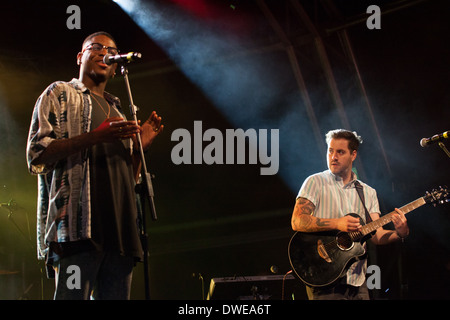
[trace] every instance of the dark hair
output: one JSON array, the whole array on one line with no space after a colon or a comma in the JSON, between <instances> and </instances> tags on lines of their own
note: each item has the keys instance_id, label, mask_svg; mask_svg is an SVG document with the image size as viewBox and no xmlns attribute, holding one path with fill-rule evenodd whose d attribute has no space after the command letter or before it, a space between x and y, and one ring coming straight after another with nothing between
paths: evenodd
<instances>
[{"instance_id":1,"label":"dark hair","mask_svg":"<svg viewBox=\"0 0 450 320\"><path fill-rule=\"evenodd\" d=\"M85 46L86 42L87 42L93 38L97 36L103 35L109 38L115 43L115 44L117 48L117 43L111 34L108 33L104 31L99 31L94 33L93 33L86 37L82 45L82 50Z\"/></svg>"},{"instance_id":2,"label":"dark hair","mask_svg":"<svg viewBox=\"0 0 450 320\"><path fill-rule=\"evenodd\" d=\"M329 144L332 138L333 139L344 139L348 141L348 146L351 152L353 152L353 149L357 151L359 146L363 141L361 137L357 135L358 134L354 131L352 132L348 130L342 129L334 129L336 130L331 130L325 135L326 139L326 143Z\"/></svg>"}]
</instances>

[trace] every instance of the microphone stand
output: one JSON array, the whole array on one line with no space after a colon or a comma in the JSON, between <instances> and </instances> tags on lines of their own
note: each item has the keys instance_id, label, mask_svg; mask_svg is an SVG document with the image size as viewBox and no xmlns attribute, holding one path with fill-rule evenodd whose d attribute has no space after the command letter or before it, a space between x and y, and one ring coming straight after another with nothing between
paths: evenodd
<instances>
[{"instance_id":1,"label":"microphone stand","mask_svg":"<svg viewBox=\"0 0 450 320\"><path fill-rule=\"evenodd\" d=\"M19 226L14 219L13 216L14 211L17 209L17 204L12 198L9 202L5 203L0 203L0 208L5 207L8 211L9 212L8 216L8 220L14 225L17 230L27 241L31 246L32 249L35 249L32 241L29 235L28 238L25 233Z\"/></svg>"},{"instance_id":2,"label":"microphone stand","mask_svg":"<svg viewBox=\"0 0 450 320\"><path fill-rule=\"evenodd\" d=\"M450 157L450 153L446 147L443 142L439 142L438 144L441 149L446 153L448 157Z\"/></svg>"},{"instance_id":3,"label":"microphone stand","mask_svg":"<svg viewBox=\"0 0 450 320\"><path fill-rule=\"evenodd\" d=\"M149 285L148 256L149 255L148 248L148 235L146 229L145 206L145 199L147 199L150 207L151 217L153 221L157 220L156 211L154 201L154 193L150 174L148 173L140 133L137 133L138 149L140 155L142 167L141 172L141 177L138 182L135 190L138 196L139 201L137 201L141 211L141 241L144 253L143 261L144 265L145 293L146 299L150 300ZM124 78L127 92L130 104L130 112L133 117L133 120L138 123L137 113L138 107L134 105L128 77L128 69L126 64L121 64L121 72Z\"/></svg>"},{"instance_id":4,"label":"microphone stand","mask_svg":"<svg viewBox=\"0 0 450 320\"><path fill-rule=\"evenodd\" d=\"M29 249L33 250L35 252L37 251L35 244L32 242L29 228L28 229L28 237L25 233L16 222L13 217L15 211L19 208L16 202L12 199L6 203L0 203L0 208L5 208L8 212L8 220L13 224L16 229L30 245ZM44 268L40 266L40 291L41 299L44 300ZM26 297L29 292L35 283L33 281L18 299L21 300ZM26 213L26 217L28 226L29 227L28 213Z\"/></svg>"}]
</instances>

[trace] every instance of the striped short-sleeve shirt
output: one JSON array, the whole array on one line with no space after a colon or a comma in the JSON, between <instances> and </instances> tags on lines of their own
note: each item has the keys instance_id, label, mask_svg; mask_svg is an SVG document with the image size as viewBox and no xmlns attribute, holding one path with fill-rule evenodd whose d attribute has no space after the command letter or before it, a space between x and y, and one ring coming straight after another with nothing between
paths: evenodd
<instances>
[{"instance_id":1,"label":"striped short-sleeve shirt","mask_svg":"<svg viewBox=\"0 0 450 320\"><path fill-rule=\"evenodd\" d=\"M315 210L312 214L317 217L328 219L340 218L350 213L357 213L365 222L365 211L354 184L356 180L356 175L352 172L352 180L348 183L344 185L342 178L335 175L329 170L309 176L304 182L298 194L297 198L301 197L310 200L315 206ZM347 272L347 283L354 286L360 286L364 283L367 266L367 260L365 259L352 264ZM366 207L370 213L380 213L376 190L364 183L359 181L363 187Z\"/></svg>"}]
</instances>

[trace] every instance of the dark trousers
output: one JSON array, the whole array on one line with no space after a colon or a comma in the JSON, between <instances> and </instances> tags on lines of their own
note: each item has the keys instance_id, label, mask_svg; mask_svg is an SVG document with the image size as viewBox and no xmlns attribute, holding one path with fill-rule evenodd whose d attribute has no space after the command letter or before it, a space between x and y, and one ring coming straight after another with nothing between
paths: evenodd
<instances>
[{"instance_id":1,"label":"dark trousers","mask_svg":"<svg viewBox=\"0 0 450 320\"><path fill-rule=\"evenodd\" d=\"M125 257L118 254L114 254L90 250L90 251L79 253L63 258L56 263L55 268L56 271L55 282L56 287L54 297L55 300L87 300L91 299L106 300L129 300L130 296L132 276L134 261L133 257ZM75 278L80 276L80 279Z\"/></svg>"},{"instance_id":2,"label":"dark trousers","mask_svg":"<svg viewBox=\"0 0 450 320\"><path fill-rule=\"evenodd\" d=\"M370 297L366 282L362 286L358 287L353 286L343 283L339 283L334 286L330 287L323 288L317 287L306 287L308 298L310 300L370 300Z\"/></svg>"}]
</instances>

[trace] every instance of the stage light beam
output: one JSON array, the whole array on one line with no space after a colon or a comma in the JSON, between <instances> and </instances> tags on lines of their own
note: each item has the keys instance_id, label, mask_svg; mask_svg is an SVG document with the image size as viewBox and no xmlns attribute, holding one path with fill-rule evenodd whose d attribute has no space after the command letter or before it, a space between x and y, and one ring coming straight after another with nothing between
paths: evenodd
<instances>
[{"instance_id":1,"label":"stage light beam","mask_svg":"<svg viewBox=\"0 0 450 320\"><path fill-rule=\"evenodd\" d=\"M279 173L295 193L299 187L298 183L301 167L305 166L322 168L317 161L313 161L314 157L305 157L301 153L302 148L309 147L317 149L312 141L298 139L303 135L307 136L312 130L305 112L298 92L289 85L293 78L292 71L285 52L281 50L269 52L255 50L253 41L247 37L247 33L237 34L234 27L230 33L223 28L215 29L211 24L188 12L176 4L133 0L114 0L142 29L145 33L163 49L191 81L200 88L210 100L227 118L234 127L246 129L280 129L280 135L279 153L280 153Z\"/></svg>"}]
</instances>

